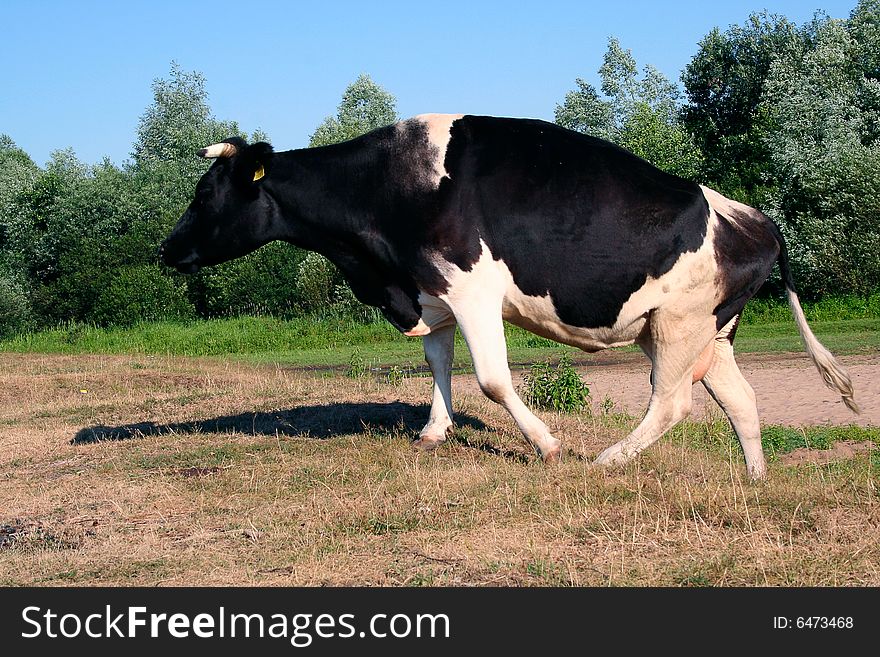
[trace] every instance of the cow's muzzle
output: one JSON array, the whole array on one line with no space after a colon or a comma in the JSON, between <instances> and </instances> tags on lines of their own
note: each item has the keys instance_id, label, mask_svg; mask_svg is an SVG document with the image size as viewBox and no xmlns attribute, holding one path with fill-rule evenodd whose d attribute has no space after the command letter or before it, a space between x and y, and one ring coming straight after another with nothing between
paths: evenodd
<instances>
[{"instance_id":1,"label":"cow's muzzle","mask_svg":"<svg viewBox=\"0 0 880 657\"><path fill-rule=\"evenodd\" d=\"M174 268L179 272L185 274L195 274L201 267L200 259L197 253L192 252L184 257L178 257L172 253L167 249L167 241L161 244L157 251L158 258L166 265Z\"/></svg>"}]
</instances>

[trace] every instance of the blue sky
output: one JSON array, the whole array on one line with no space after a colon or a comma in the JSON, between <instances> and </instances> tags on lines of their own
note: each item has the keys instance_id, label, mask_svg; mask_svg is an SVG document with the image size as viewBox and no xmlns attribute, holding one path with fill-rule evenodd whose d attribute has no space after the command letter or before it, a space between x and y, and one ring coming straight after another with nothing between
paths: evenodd
<instances>
[{"instance_id":1,"label":"blue sky","mask_svg":"<svg viewBox=\"0 0 880 657\"><path fill-rule=\"evenodd\" d=\"M217 118L236 120L248 132L258 128L268 133L277 150L302 147L323 118L334 112L345 86L365 72L396 96L402 117L425 112L462 112L552 119L554 109L579 76L595 84L609 35L618 37L642 65L651 63L674 81L696 51L698 42L712 27L743 23L750 13L764 9L803 24L819 8L833 18L847 18L857 0L648 1L516 2L445 1L375 2L328 0L322 2L145 0L138 2L3 0L0 45L0 133L8 134L42 166L55 149L72 147L82 161L93 163L107 156L119 165L129 156L139 118L151 100L151 81L168 75L171 61L206 75L211 108Z\"/></svg>"}]
</instances>

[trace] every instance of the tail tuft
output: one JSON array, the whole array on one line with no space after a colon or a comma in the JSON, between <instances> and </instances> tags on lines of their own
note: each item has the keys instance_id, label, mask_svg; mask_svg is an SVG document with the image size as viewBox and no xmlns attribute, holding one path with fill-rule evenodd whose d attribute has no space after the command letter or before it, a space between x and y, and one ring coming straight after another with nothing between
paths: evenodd
<instances>
[{"instance_id":1,"label":"tail tuft","mask_svg":"<svg viewBox=\"0 0 880 657\"><path fill-rule=\"evenodd\" d=\"M799 301L790 268L786 244L781 232L776 224L768 220L768 225L773 232L780 249L778 260L781 275L786 291L788 302L807 352L828 387L841 395L843 403L856 414L860 413L860 409L855 401L852 382L846 371L830 352L820 343L813 333L808 324Z\"/></svg>"},{"instance_id":2,"label":"tail tuft","mask_svg":"<svg viewBox=\"0 0 880 657\"><path fill-rule=\"evenodd\" d=\"M835 358L817 339L808 325L797 295L787 284L786 289L789 304L808 355L822 376L826 386L840 394L845 405L856 414L861 412L855 400L852 382L848 374Z\"/></svg>"}]
</instances>

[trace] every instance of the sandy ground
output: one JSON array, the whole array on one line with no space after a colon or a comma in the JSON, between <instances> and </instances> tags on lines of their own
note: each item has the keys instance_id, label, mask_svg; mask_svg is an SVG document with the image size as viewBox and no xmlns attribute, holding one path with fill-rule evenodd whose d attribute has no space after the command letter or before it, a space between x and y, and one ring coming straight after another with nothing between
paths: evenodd
<instances>
[{"instance_id":1,"label":"sandy ground","mask_svg":"<svg viewBox=\"0 0 880 657\"><path fill-rule=\"evenodd\" d=\"M855 415L845 407L837 394L826 388L819 373L805 354L784 353L780 354L741 354L736 357L741 370L755 391L762 423L796 426L819 425L880 425L880 355L843 356L839 358L853 380L856 401L861 406L861 414ZM650 362L641 353L605 353L590 356L577 368L590 388L595 405L607 397L613 400L617 410L624 410L639 417L645 412L650 395ZM701 384L693 387L694 398L693 415L698 418L721 411ZM460 376L456 383L467 389L476 384L472 377ZM521 381L521 372L514 372L515 386Z\"/></svg>"}]
</instances>

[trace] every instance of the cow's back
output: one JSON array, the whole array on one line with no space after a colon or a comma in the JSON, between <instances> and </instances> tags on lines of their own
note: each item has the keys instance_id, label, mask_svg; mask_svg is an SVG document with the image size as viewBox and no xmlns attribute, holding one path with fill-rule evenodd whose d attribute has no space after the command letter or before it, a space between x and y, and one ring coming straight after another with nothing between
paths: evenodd
<instances>
[{"instance_id":1,"label":"cow's back","mask_svg":"<svg viewBox=\"0 0 880 657\"><path fill-rule=\"evenodd\" d=\"M709 209L699 185L663 172L614 144L536 120L467 116L453 122L444 164L449 177L440 183L441 212L439 226L470 226L476 231L449 230L450 235L467 235L467 243L441 245L444 252L457 255L459 268L469 265L459 259L478 253L473 240L484 241L495 258L505 262L518 288L526 295L551 297L560 320L570 325L590 328L612 326L626 300L651 277L658 278L671 269L682 253L696 251L705 241Z\"/></svg>"}]
</instances>

